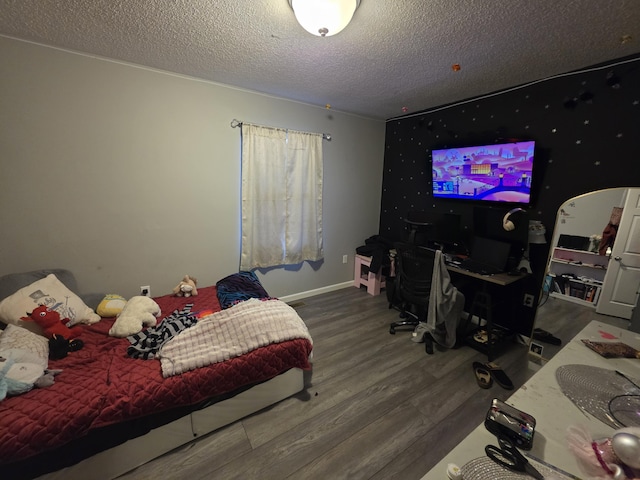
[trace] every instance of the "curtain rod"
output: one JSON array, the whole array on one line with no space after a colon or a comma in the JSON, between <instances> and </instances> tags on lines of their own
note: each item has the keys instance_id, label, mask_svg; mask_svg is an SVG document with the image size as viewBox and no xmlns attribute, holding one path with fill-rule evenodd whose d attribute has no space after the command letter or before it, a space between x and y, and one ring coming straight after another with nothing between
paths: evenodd
<instances>
[{"instance_id":1,"label":"curtain rod","mask_svg":"<svg viewBox=\"0 0 640 480\"><path fill-rule=\"evenodd\" d=\"M230 124L231 128L241 127L243 124L243 122L236 119L233 119ZM332 136L328 133L324 133L323 132L322 137L324 140L331 141ZM276 127L264 127L267 128L278 128ZM283 129L286 130L288 129Z\"/></svg>"}]
</instances>

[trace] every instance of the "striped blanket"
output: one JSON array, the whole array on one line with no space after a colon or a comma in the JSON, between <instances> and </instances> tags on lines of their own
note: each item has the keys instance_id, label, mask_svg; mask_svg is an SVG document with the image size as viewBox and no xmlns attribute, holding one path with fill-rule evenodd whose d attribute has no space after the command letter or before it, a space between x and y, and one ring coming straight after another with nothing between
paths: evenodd
<instances>
[{"instance_id":1,"label":"striped blanket","mask_svg":"<svg viewBox=\"0 0 640 480\"><path fill-rule=\"evenodd\" d=\"M204 317L195 325L185 330L165 343L160 350L159 357L161 362L163 377L168 377L243 355L260 347L297 338L312 340L305 324L292 307L279 300L274 299L266 300L250 299L226 309Z\"/></svg>"}]
</instances>

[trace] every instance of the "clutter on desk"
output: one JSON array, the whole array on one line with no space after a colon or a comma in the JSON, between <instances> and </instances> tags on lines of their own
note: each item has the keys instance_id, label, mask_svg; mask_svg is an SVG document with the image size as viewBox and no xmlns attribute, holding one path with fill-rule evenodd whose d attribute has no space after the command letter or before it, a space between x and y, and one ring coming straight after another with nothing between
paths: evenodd
<instances>
[{"instance_id":1,"label":"clutter on desk","mask_svg":"<svg viewBox=\"0 0 640 480\"><path fill-rule=\"evenodd\" d=\"M534 462L534 464L543 466L551 469L555 473L550 477L544 477L548 480L565 479L582 480L582 479L560 468L533 455L529 452L526 452L525 455L529 460Z\"/></svg>"},{"instance_id":2,"label":"clutter on desk","mask_svg":"<svg viewBox=\"0 0 640 480\"><path fill-rule=\"evenodd\" d=\"M485 418L484 425L487 430L498 438L502 446L502 442L508 442L516 448L530 450L533 446L534 436L535 432L536 420L533 416L514 407L494 397Z\"/></svg>"},{"instance_id":3,"label":"clutter on desk","mask_svg":"<svg viewBox=\"0 0 640 480\"><path fill-rule=\"evenodd\" d=\"M463 476L460 467L458 467L458 465L451 463L447 465L447 475L450 480L463 480Z\"/></svg>"},{"instance_id":4,"label":"clutter on desk","mask_svg":"<svg viewBox=\"0 0 640 480\"><path fill-rule=\"evenodd\" d=\"M489 458L498 464L514 472L523 473L538 480L544 480L544 476L535 468L510 440L502 436L498 436L498 446L490 444L485 446L485 453Z\"/></svg>"},{"instance_id":5,"label":"clutter on desk","mask_svg":"<svg viewBox=\"0 0 640 480\"><path fill-rule=\"evenodd\" d=\"M594 417L613 428L630 427L640 427L640 380L632 379L622 372L600 367L573 364L560 366L556 370L556 379L564 395L576 405L581 411Z\"/></svg>"},{"instance_id":6,"label":"clutter on desk","mask_svg":"<svg viewBox=\"0 0 640 480\"><path fill-rule=\"evenodd\" d=\"M612 398L609 403L609 410L614 419L621 425L630 426L636 426L640 427L640 395L619 395Z\"/></svg>"},{"instance_id":7,"label":"clutter on desk","mask_svg":"<svg viewBox=\"0 0 640 480\"><path fill-rule=\"evenodd\" d=\"M485 418L484 424L488 431L496 436L497 444L490 444L485 446L485 452L487 456L474 459L461 466L462 478L466 480L520 480L524 478L535 478L541 480L559 480L576 479L576 477L548 463L538 460L534 457L522 453L519 449L530 450L533 444L536 421L533 416L495 398L492 402ZM449 478L453 478L447 469Z\"/></svg>"},{"instance_id":8,"label":"clutter on desk","mask_svg":"<svg viewBox=\"0 0 640 480\"><path fill-rule=\"evenodd\" d=\"M640 351L622 342L599 342L586 339L580 340L589 348L606 358L636 358L640 359Z\"/></svg>"},{"instance_id":9,"label":"clutter on desk","mask_svg":"<svg viewBox=\"0 0 640 480\"><path fill-rule=\"evenodd\" d=\"M513 471L493 461L489 458L485 456L468 461L461 469L464 480L523 480L531 477L520 472ZM537 471L542 475L545 480L575 480L576 477L562 472L558 469L554 469L546 465L538 463L534 460L529 461Z\"/></svg>"},{"instance_id":10,"label":"clutter on desk","mask_svg":"<svg viewBox=\"0 0 640 480\"><path fill-rule=\"evenodd\" d=\"M568 447L575 456L582 471L592 479L606 479L623 480L640 479L640 427L629 427L616 430L608 437L594 439L589 431L584 426L570 426L567 430L567 439Z\"/></svg>"}]
</instances>

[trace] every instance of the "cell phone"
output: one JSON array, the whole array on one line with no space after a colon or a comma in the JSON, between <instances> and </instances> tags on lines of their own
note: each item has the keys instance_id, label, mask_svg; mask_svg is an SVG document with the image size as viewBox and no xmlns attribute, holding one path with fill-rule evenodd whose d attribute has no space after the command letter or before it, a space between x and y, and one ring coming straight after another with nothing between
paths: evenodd
<instances>
[{"instance_id":1,"label":"cell phone","mask_svg":"<svg viewBox=\"0 0 640 480\"><path fill-rule=\"evenodd\" d=\"M536 422L535 418L531 415L515 408L496 398L492 400L492 403L486 415L484 424L488 431L497 436L505 438L512 442L516 447L525 450L530 450L533 444Z\"/></svg>"}]
</instances>

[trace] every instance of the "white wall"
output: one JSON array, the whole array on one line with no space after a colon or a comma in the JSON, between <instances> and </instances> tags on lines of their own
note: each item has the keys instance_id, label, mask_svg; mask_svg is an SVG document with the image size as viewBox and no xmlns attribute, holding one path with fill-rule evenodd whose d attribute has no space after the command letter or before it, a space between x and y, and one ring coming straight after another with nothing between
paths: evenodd
<instances>
[{"instance_id":1,"label":"white wall","mask_svg":"<svg viewBox=\"0 0 640 480\"><path fill-rule=\"evenodd\" d=\"M378 230L384 147L384 121L373 120L176 75L64 51L0 36L0 274L52 267L67 268L75 272L82 292L118 293L128 297L138 293L140 285L151 284L152 295L166 294L186 273L198 278L200 287L212 284L222 277L238 271L240 244L240 129L230 128L232 118L252 123L332 134L332 142L324 142L324 263L315 269L307 264L258 273L271 296L288 296L342 284L353 279L353 254L356 247ZM342 264L342 254L349 254L349 264Z\"/></svg>"}]
</instances>

